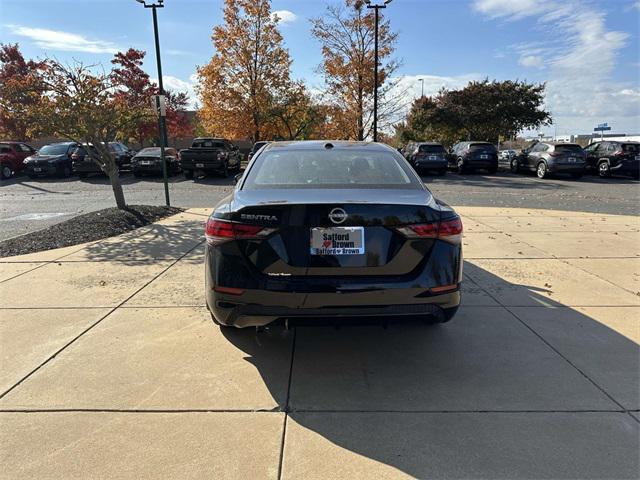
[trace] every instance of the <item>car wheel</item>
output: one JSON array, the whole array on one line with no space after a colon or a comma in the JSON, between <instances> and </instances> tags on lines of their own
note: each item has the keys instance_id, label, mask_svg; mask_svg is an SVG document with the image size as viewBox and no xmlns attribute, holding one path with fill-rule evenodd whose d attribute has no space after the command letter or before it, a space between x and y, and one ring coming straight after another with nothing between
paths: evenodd
<instances>
[{"instance_id":1,"label":"car wheel","mask_svg":"<svg viewBox=\"0 0 640 480\"><path fill-rule=\"evenodd\" d=\"M540 162L537 166L536 172L538 177L542 179L548 176L548 174L547 167L545 162Z\"/></svg>"},{"instance_id":2,"label":"car wheel","mask_svg":"<svg viewBox=\"0 0 640 480\"><path fill-rule=\"evenodd\" d=\"M602 178L607 178L611 176L610 166L609 166L608 162L604 161L598 164L598 175Z\"/></svg>"},{"instance_id":3,"label":"car wheel","mask_svg":"<svg viewBox=\"0 0 640 480\"><path fill-rule=\"evenodd\" d=\"M520 167L519 163L517 159L512 159L510 165L510 171L515 174L520 173Z\"/></svg>"},{"instance_id":4,"label":"car wheel","mask_svg":"<svg viewBox=\"0 0 640 480\"><path fill-rule=\"evenodd\" d=\"M194 171L192 170L183 170L184 175L186 179L193 179L194 177Z\"/></svg>"},{"instance_id":5,"label":"car wheel","mask_svg":"<svg viewBox=\"0 0 640 480\"><path fill-rule=\"evenodd\" d=\"M2 165L1 170L1 178L3 179L7 179L11 177L13 173L12 169L7 165Z\"/></svg>"},{"instance_id":6,"label":"car wheel","mask_svg":"<svg viewBox=\"0 0 640 480\"><path fill-rule=\"evenodd\" d=\"M457 162L456 167L457 165L457 171L460 175L461 174L465 173L466 169L465 168L464 162L462 159L458 159Z\"/></svg>"}]
</instances>

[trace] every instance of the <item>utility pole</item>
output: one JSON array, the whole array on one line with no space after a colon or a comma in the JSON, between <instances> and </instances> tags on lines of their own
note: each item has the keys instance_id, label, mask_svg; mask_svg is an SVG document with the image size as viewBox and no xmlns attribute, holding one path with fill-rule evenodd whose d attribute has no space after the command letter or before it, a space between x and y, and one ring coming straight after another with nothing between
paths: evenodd
<instances>
[{"instance_id":1,"label":"utility pole","mask_svg":"<svg viewBox=\"0 0 640 480\"><path fill-rule=\"evenodd\" d=\"M418 81L421 82L421 99L424 98L424 79L422 78Z\"/></svg>"},{"instance_id":2,"label":"utility pole","mask_svg":"<svg viewBox=\"0 0 640 480\"><path fill-rule=\"evenodd\" d=\"M162 165L165 199L166 206L170 206L170 200L168 184L168 175L165 154L165 149L167 145L166 120L164 108L165 96L165 92L163 86L163 81L160 52L159 36L156 9L164 7L163 0L157 0L157 3L147 4L145 0L135 0L139 3L143 4L145 8L152 8L152 13L155 42L155 47L158 73L159 95L156 99L156 108L158 112L159 118L158 124L159 128L160 150L160 156Z\"/></svg>"},{"instance_id":3,"label":"utility pole","mask_svg":"<svg viewBox=\"0 0 640 480\"><path fill-rule=\"evenodd\" d=\"M372 4L370 0L364 0L368 8L374 9L375 15L375 24L374 33L375 37L374 42L374 102L373 127L373 141L377 143L378 137L378 130L377 126L378 118L378 62L379 64L378 55L378 40L379 18L379 10L385 8L393 0L385 0L383 4Z\"/></svg>"}]
</instances>

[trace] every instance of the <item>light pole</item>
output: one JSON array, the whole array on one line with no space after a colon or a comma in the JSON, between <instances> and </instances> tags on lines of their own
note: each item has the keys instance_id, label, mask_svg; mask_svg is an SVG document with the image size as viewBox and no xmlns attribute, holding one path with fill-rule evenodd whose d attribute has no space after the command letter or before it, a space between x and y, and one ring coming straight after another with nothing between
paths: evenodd
<instances>
[{"instance_id":1,"label":"light pole","mask_svg":"<svg viewBox=\"0 0 640 480\"><path fill-rule=\"evenodd\" d=\"M418 80L421 82L421 100L424 96L424 79L422 78Z\"/></svg>"},{"instance_id":2,"label":"light pole","mask_svg":"<svg viewBox=\"0 0 640 480\"><path fill-rule=\"evenodd\" d=\"M163 0L157 0L157 3L147 4L145 0L135 0L139 3L143 4L145 8L151 8L154 28L155 46L158 74L159 94L162 99L158 98L156 104L159 116L160 155L162 167L166 206L170 206L170 201L168 184L167 169L165 158L165 148L167 144L166 124L166 120L161 107L161 102L163 102L165 93L163 87L163 82L158 29L156 8L164 8Z\"/></svg>"},{"instance_id":3,"label":"light pole","mask_svg":"<svg viewBox=\"0 0 640 480\"><path fill-rule=\"evenodd\" d=\"M383 4L372 4L370 0L364 0L368 8L374 9L375 15L375 34L374 47L374 60L375 64L374 69L374 104L373 127L373 141L377 142L378 134L377 136L378 104L378 38L379 16L379 10L385 8L393 0L385 0Z\"/></svg>"}]
</instances>

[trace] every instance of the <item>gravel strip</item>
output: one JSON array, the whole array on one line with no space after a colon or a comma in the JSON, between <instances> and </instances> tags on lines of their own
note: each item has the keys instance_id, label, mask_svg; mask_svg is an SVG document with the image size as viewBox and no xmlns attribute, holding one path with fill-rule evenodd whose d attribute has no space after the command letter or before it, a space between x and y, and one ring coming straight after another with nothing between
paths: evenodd
<instances>
[{"instance_id":1,"label":"gravel strip","mask_svg":"<svg viewBox=\"0 0 640 480\"><path fill-rule=\"evenodd\" d=\"M124 233L149 224L161 219L181 212L183 209L174 207L139 205L130 205L125 211L114 207L83 214L41 230L16 237L0 242L0 258L18 255L22 255L94 241Z\"/></svg>"}]
</instances>

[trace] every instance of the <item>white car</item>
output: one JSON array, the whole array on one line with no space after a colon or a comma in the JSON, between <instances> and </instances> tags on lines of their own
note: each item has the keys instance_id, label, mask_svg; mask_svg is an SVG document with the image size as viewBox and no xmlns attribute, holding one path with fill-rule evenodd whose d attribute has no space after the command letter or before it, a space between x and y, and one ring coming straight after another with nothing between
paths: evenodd
<instances>
[{"instance_id":1,"label":"white car","mask_svg":"<svg viewBox=\"0 0 640 480\"><path fill-rule=\"evenodd\" d=\"M501 150L499 153L501 159L509 159L514 158L517 154L518 153L514 150L508 149L510 150Z\"/></svg>"}]
</instances>

